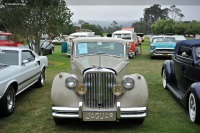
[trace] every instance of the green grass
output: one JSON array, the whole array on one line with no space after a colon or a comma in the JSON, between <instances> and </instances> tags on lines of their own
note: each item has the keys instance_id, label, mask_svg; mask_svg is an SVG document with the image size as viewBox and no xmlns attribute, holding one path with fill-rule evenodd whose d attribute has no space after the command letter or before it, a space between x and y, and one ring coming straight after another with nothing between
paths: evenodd
<instances>
[{"instance_id":1,"label":"green grass","mask_svg":"<svg viewBox=\"0 0 200 133\"><path fill-rule=\"evenodd\" d=\"M157 59L151 60L149 54L149 43L143 43L142 48L142 55L137 56L136 59L130 59L130 66L129 73L139 73L143 75L148 83L149 93L148 111L148 115L142 125L136 125L133 123L127 121L116 123L118 122L89 122L71 121L65 125L59 126L55 125L53 119L51 115L51 101L50 97L51 89L52 82L55 75L62 71L69 72L70 70L70 60L65 54L60 52L61 50L61 46L56 46L55 53L52 55L47 55L49 62L49 66L46 72L46 85L42 88L38 88L32 87L21 94L17 96L15 112L12 116L5 118L0 116L0 133L29 133L72 132L109 132L113 133L117 132L152 133L200 133L200 126L191 122L190 123L188 112L185 108L182 107L180 103L175 100L175 99L169 91L162 88L161 71L162 64L165 59Z\"/></svg>"}]
</instances>

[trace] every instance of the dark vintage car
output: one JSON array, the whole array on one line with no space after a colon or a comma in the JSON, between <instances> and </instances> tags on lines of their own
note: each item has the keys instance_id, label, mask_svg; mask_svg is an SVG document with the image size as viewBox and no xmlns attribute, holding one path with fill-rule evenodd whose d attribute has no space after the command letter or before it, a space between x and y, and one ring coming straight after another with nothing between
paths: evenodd
<instances>
[{"instance_id":1,"label":"dark vintage car","mask_svg":"<svg viewBox=\"0 0 200 133\"><path fill-rule=\"evenodd\" d=\"M174 95L184 106L185 107L189 109L189 114L191 122L200 123L200 39L195 39L193 40L187 40L178 42L175 48L175 51L173 57L172 55L172 60L166 60L163 65L161 74L162 76L163 86L165 89L169 89Z\"/></svg>"}]
</instances>

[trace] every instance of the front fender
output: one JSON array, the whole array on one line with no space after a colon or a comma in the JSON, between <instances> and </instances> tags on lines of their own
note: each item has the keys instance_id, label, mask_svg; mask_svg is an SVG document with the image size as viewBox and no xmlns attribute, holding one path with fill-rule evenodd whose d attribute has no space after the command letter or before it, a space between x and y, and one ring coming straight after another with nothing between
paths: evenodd
<instances>
[{"instance_id":1,"label":"front fender","mask_svg":"<svg viewBox=\"0 0 200 133\"><path fill-rule=\"evenodd\" d=\"M68 107L78 107L79 103L80 101L81 103L82 99L80 95L76 93L74 89L67 88L67 86L65 84L65 79L71 74L67 73L61 73L57 75L56 75L54 79L52 84L51 95L51 100L53 105L56 106L65 107L63 106Z\"/></svg>"},{"instance_id":2,"label":"front fender","mask_svg":"<svg viewBox=\"0 0 200 133\"><path fill-rule=\"evenodd\" d=\"M121 96L117 97L117 101L120 102L121 107L146 107L147 105L149 94L147 84L145 79L142 75L138 74L131 74L133 75L128 75L133 78L135 82L134 88L130 90L125 90L124 88L124 92Z\"/></svg>"},{"instance_id":3,"label":"front fender","mask_svg":"<svg viewBox=\"0 0 200 133\"><path fill-rule=\"evenodd\" d=\"M170 83L176 83L176 80L174 72L174 61L172 60L166 60L163 64L161 74L161 78L163 75L162 71L163 73L163 69L167 70L166 71L167 82Z\"/></svg>"},{"instance_id":4,"label":"front fender","mask_svg":"<svg viewBox=\"0 0 200 133\"><path fill-rule=\"evenodd\" d=\"M196 103L199 104L199 108L200 106L200 82L195 82L197 83L194 83L191 85L186 93L185 98L184 96L183 103L182 104L186 107L188 107L189 94L192 92L194 95L196 99Z\"/></svg>"}]
</instances>

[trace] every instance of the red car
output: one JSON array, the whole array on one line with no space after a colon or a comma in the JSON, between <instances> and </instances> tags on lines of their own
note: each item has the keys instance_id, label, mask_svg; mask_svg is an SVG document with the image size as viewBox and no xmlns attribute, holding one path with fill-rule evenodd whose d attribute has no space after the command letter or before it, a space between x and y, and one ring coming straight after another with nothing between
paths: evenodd
<instances>
[{"instance_id":1,"label":"red car","mask_svg":"<svg viewBox=\"0 0 200 133\"><path fill-rule=\"evenodd\" d=\"M20 46L24 46L23 43L23 41L21 41L15 42L11 40L12 33L11 35L11 33L1 32L0 33L0 46L16 46L16 47Z\"/></svg>"},{"instance_id":2,"label":"red car","mask_svg":"<svg viewBox=\"0 0 200 133\"><path fill-rule=\"evenodd\" d=\"M139 44L136 32L134 32L134 28L122 28L122 30L116 31L112 34L112 37L115 38L121 38L125 40L129 45L129 57L131 58L135 58L138 53L138 48L135 47L139 45Z\"/></svg>"}]
</instances>

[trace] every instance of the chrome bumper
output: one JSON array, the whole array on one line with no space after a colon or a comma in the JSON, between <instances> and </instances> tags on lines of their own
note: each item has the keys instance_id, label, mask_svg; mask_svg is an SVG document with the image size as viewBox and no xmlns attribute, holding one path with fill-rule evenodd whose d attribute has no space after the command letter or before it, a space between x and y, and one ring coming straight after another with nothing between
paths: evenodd
<instances>
[{"instance_id":1,"label":"chrome bumper","mask_svg":"<svg viewBox=\"0 0 200 133\"><path fill-rule=\"evenodd\" d=\"M117 120L122 119L130 119L139 118L143 118L147 116L146 112L147 108L145 107L139 107L125 108L121 108L120 106L120 102L117 102L116 114L116 118ZM52 107L52 112L53 110L52 116L56 118L72 118L83 119L83 103L81 102L79 102L79 106L78 108L64 107Z\"/></svg>"}]
</instances>

